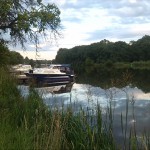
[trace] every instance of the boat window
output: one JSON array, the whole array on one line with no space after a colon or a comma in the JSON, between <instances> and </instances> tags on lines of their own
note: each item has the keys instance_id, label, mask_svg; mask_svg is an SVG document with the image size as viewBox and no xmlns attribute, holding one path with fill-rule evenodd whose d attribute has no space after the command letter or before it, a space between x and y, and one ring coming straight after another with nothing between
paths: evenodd
<instances>
[{"instance_id":1,"label":"boat window","mask_svg":"<svg viewBox=\"0 0 150 150\"><path fill-rule=\"evenodd\" d=\"M56 66L54 66L53 69L58 69L58 67Z\"/></svg>"}]
</instances>

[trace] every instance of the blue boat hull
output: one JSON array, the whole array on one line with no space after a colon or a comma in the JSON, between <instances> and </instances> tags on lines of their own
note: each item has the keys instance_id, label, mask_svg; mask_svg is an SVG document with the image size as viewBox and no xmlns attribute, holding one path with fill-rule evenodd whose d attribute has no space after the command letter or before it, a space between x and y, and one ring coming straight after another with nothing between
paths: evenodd
<instances>
[{"instance_id":1,"label":"blue boat hull","mask_svg":"<svg viewBox=\"0 0 150 150\"><path fill-rule=\"evenodd\" d=\"M29 73L25 73L27 77L29 77L32 84L35 84L39 86L46 85L56 84L55 83L57 84L73 82L74 78L74 76L69 74L68 75L66 74L39 74Z\"/></svg>"}]
</instances>

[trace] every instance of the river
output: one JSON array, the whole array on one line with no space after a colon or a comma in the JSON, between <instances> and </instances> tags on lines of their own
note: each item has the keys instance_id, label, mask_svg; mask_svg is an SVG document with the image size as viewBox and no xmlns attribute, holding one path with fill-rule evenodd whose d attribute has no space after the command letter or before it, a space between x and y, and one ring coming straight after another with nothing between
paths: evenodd
<instances>
[{"instance_id":1,"label":"river","mask_svg":"<svg viewBox=\"0 0 150 150\"><path fill-rule=\"evenodd\" d=\"M125 134L122 130L121 125L121 121L124 128L127 126L127 137L129 137L130 131L131 128L135 127L137 136L140 142L142 138L144 131L146 131L146 133L150 133L150 79L149 74L150 76L150 70L141 70L139 71L135 70L134 73L128 70L124 72L120 71L115 74L110 72L106 74L105 71L104 75L100 74L95 75L95 77L92 75L84 75L77 77L76 81L77 82L73 84L54 87L46 87L36 88L38 92L42 97L44 102L49 108L54 109L64 109L71 105L74 113L78 113L81 109L87 111L87 110L93 114L96 109L98 103L100 105L103 113L104 115L111 103L111 108L113 111L113 130L115 137L117 141L123 144ZM27 96L29 91L28 90L29 86L22 86L22 85L18 87L21 89L22 95Z\"/></svg>"}]
</instances>

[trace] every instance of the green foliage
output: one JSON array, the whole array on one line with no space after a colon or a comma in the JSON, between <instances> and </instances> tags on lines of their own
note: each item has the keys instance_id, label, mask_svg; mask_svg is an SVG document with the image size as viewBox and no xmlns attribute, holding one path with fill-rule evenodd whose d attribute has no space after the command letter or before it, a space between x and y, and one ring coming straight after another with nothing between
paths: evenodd
<instances>
[{"instance_id":1,"label":"green foliage","mask_svg":"<svg viewBox=\"0 0 150 150\"><path fill-rule=\"evenodd\" d=\"M16 85L15 79L8 74L8 70L4 69L5 68L0 68L0 117L2 120L3 116L7 116L8 117L4 118L9 124L13 126L15 123L18 126L20 126L22 121L22 118L20 118L22 115L22 108L23 102L22 100L19 92Z\"/></svg>"},{"instance_id":2,"label":"green foliage","mask_svg":"<svg viewBox=\"0 0 150 150\"><path fill-rule=\"evenodd\" d=\"M36 63L33 59L29 59L28 57L25 57L24 62L24 64L27 64L32 66L33 67L34 67Z\"/></svg>"},{"instance_id":3,"label":"green foliage","mask_svg":"<svg viewBox=\"0 0 150 150\"><path fill-rule=\"evenodd\" d=\"M75 72L83 73L86 70L80 68L80 67L85 68L91 72L91 67L90 65L88 69L87 66L87 59L90 59L93 64L93 69L94 67L94 66L100 64L102 68L101 64L105 64L102 66L105 67L109 68L115 66L119 67L114 63L121 63L123 68L124 67L130 67L130 65L126 63L131 63L137 61L146 61L150 60L150 49L149 51L150 43L150 36L147 35L136 41L131 41L129 44L125 42L119 41L115 42L111 42L105 39L99 42L88 45L77 46L70 49L59 49L55 59L55 62L60 63L69 63L73 65L73 66L77 66L77 64L81 64L83 65L78 65L78 68L75 67ZM79 71L83 71L83 72L79 72Z\"/></svg>"},{"instance_id":4,"label":"green foliage","mask_svg":"<svg viewBox=\"0 0 150 150\"><path fill-rule=\"evenodd\" d=\"M0 66L5 65L9 63L9 52L8 48L5 43L1 42L0 43Z\"/></svg>"},{"instance_id":5,"label":"green foliage","mask_svg":"<svg viewBox=\"0 0 150 150\"><path fill-rule=\"evenodd\" d=\"M113 62L108 60L108 61L105 62L105 66L108 68L112 68L114 64L113 63Z\"/></svg>"},{"instance_id":6,"label":"green foliage","mask_svg":"<svg viewBox=\"0 0 150 150\"><path fill-rule=\"evenodd\" d=\"M99 108L96 115L98 121L97 124L93 124L94 122L95 116L90 116L88 112L81 111L76 116L71 109L63 112L58 110L52 111L47 108L38 94L33 88L30 88L29 95L25 100L21 97L16 85L15 80L7 74L7 70L1 68L0 73L1 71L0 78L0 118L1 122L0 127L0 144L2 149L63 149L94 149L92 148L101 149L113 149L115 143L111 142L114 140L110 140L109 131L106 135L106 130L102 130L102 126L101 113Z\"/></svg>"},{"instance_id":7,"label":"green foliage","mask_svg":"<svg viewBox=\"0 0 150 150\"><path fill-rule=\"evenodd\" d=\"M135 69L150 69L150 61L137 61L139 62L136 61L132 63L131 67Z\"/></svg>"},{"instance_id":8,"label":"green foliage","mask_svg":"<svg viewBox=\"0 0 150 150\"><path fill-rule=\"evenodd\" d=\"M1 21L0 28L0 33L2 37L0 40L2 40L5 36L5 34L10 34L12 44L16 46L19 42L24 48L24 43L28 41L26 40L29 39L31 43L32 42L37 45L39 41L38 40L39 36L41 36L41 34L45 35L45 31L50 28L50 32L52 32L54 36L59 35L58 31L60 27L60 19L59 14L60 16L60 12L59 10L55 4L50 4L44 5L41 0L20 0L22 1L16 0L1 0L0 5L0 23Z\"/></svg>"},{"instance_id":9,"label":"green foliage","mask_svg":"<svg viewBox=\"0 0 150 150\"><path fill-rule=\"evenodd\" d=\"M88 74L92 74L94 71L94 64L93 60L92 60L89 58L88 57L85 61L85 69Z\"/></svg>"},{"instance_id":10,"label":"green foliage","mask_svg":"<svg viewBox=\"0 0 150 150\"><path fill-rule=\"evenodd\" d=\"M113 119L113 112L112 108L108 108L106 116L104 118L99 105L92 111L83 111L82 108L79 112L74 114L74 113L70 106L67 110L49 110L43 102L41 98L38 94L34 88L30 88L28 97L24 99L20 94L17 88L15 80L11 77L9 75L6 69L0 67L0 132L0 149L22 149L24 150L29 149L33 149L37 150L42 149L56 149L54 150L79 149L111 150L115 150L119 149L117 145L113 136L113 125L112 127ZM143 143L144 147L140 148L138 144L137 138L130 136L129 142L129 149L149 149L150 138L147 132L147 135L143 135ZM126 150L128 145L125 146Z\"/></svg>"},{"instance_id":11,"label":"green foliage","mask_svg":"<svg viewBox=\"0 0 150 150\"><path fill-rule=\"evenodd\" d=\"M18 64L23 64L24 59L22 55L19 53L14 51L10 51L9 54L9 64L13 65Z\"/></svg>"},{"instance_id":12,"label":"green foliage","mask_svg":"<svg viewBox=\"0 0 150 150\"><path fill-rule=\"evenodd\" d=\"M33 149L33 141L32 132L18 128L12 127L12 125L7 122L5 122L1 120L0 129L0 147L1 149L14 150L19 149L17 150L22 150ZM6 118L6 115L2 116L5 118Z\"/></svg>"},{"instance_id":13,"label":"green foliage","mask_svg":"<svg viewBox=\"0 0 150 150\"><path fill-rule=\"evenodd\" d=\"M23 56L20 55L20 53L13 51L9 51L9 50L6 44L2 42L0 42L0 66L9 65L19 64L23 63L24 59L23 60Z\"/></svg>"}]
</instances>

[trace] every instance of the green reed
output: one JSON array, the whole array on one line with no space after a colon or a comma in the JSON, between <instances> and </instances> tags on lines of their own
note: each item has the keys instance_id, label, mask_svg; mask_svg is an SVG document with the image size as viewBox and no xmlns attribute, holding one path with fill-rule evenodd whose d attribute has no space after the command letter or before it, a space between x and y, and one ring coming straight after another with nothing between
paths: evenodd
<instances>
[{"instance_id":1,"label":"green reed","mask_svg":"<svg viewBox=\"0 0 150 150\"><path fill-rule=\"evenodd\" d=\"M37 150L41 149L48 150L62 150L79 149L100 150L98 149L107 150L115 150L119 148L113 136L113 115L114 111L111 106L112 105L111 101L113 98L113 93L111 93L109 98L110 102L105 117L103 116L101 107L97 104L94 110L90 111L87 107L87 110L83 110L81 106L79 113L74 113L72 107L68 107L67 109L59 110L59 108L55 110L51 110L44 104L42 99L36 91L31 87L27 98L23 98L17 88L16 82L14 78L10 76L6 70L1 68L0 71L0 120L0 141L1 149L33 149ZM130 136L130 145L133 149L137 148L137 139L135 135L136 130L134 130L134 134ZM144 148L147 149L149 148L149 136L143 133L143 138ZM122 122L122 128L123 134L127 127L126 125L125 128ZM125 140L127 137L125 133ZM70 99L71 101L71 94Z\"/></svg>"}]
</instances>

